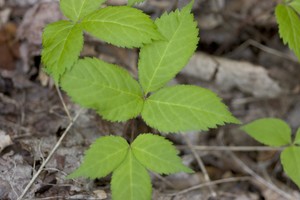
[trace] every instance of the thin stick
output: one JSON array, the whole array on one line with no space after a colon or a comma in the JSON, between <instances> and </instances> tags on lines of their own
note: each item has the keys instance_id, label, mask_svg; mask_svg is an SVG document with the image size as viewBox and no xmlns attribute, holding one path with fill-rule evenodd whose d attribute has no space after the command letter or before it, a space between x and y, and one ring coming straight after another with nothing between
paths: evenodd
<instances>
[{"instance_id":1,"label":"thin stick","mask_svg":"<svg viewBox=\"0 0 300 200\"><path fill-rule=\"evenodd\" d=\"M71 123L72 119L72 118L68 109L64 101L60 90L57 84L55 84L56 89L58 94L63 106L66 113Z\"/></svg>"},{"instance_id":2,"label":"thin stick","mask_svg":"<svg viewBox=\"0 0 300 200\"><path fill-rule=\"evenodd\" d=\"M189 192L193 190L200 189L204 187L215 185L226 183L233 182L243 181L247 181L251 179L251 177L247 176L243 177L234 177L212 181L200 184L183 190L182 191L170 194L165 195L168 196L172 196L181 195Z\"/></svg>"},{"instance_id":3,"label":"thin stick","mask_svg":"<svg viewBox=\"0 0 300 200\"><path fill-rule=\"evenodd\" d=\"M240 165L245 172L252 176L258 181L263 184L267 187L280 195L286 199L293 200L294 198L289 194L285 192L279 188L275 185L269 182L264 179L249 167L240 159L231 151L226 151L234 160L236 163ZM218 138L217 138L219 142L223 145L224 145L223 140L224 142L223 136L224 138L224 132L221 128Z\"/></svg>"},{"instance_id":4,"label":"thin stick","mask_svg":"<svg viewBox=\"0 0 300 200\"><path fill-rule=\"evenodd\" d=\"M244 171L255 178L255 179L263 184L286 199L288 199L293 200L294 198L290 195L279 188L275 185L269 182L264 179L254 171L250 168L241 160L235 155L231 152L229 152L232 157L236 162L237 163L242 167Z\"/></svg>"},{"instance_id":5,"label":"thin stick","mask_svg":"<svg viewBox=\"0 0 300 200\"><path fill-rule=\"evenodd\" d=\"M298 64L298 60L291 56L287 54L281 52L277 50L266 46L252 39L250 39L248 40L249 44L262 50L263 51L268 52L266 53L272 54L279 57L295 62L297 62Z\"/></svg>"},{"instance_id":6,"label":"thin stick","mask_svg":"<svg viewBox=\"0 0 300 200\"><path fill-rule=\"evenodd\" d=\"M277 147L259 146L193 146L194 149L198 151L281 151L285 148L283 147ZM176 147L179 149L185 149L189 148L188 146L184 145L177 145Z\"/></svg>"},{"instance_id":7,"label":"thin stick","mask_svg":"<svg viewBox=\"0 0 300 200\"><path fill-rule=\"evenodd\" d=\"M204 164L202 160L195 150L193 145L187 137L188 136L184 135L183 136L188 146L192 152L200 168L204 175L204 178L206 183L210 183L211 181L210 177L209 176ZM211 185L207 185L209 186L209 189L211 193L212 197L217 197L217 194L213 189Z\"/></svg>"},{"instance_id":8,"label":"thin stick","mask_svg":"<svg viewBox=\"0 0 300 200\"><path fill-rule=\"evenodd\" d=\"M256 41L252 39L249 39L242 44L236 49L232 52L231 51L230 55L237 53L235 52L240 52L242 50L246 48L250 45L255 47L270 54L283 58L289 60L293 62L297 62L298 64L298 60L291 56L287 54L281 52L277 50L266 46L261 44Z\"/></svg>"},{"instance_id":9,"label":"thin stick","mask_svg":"<svg viewBox=\"0 0 300 200\"><path fill-rule=\"evenodd\" d=\"M17 200L21 200L26 194L30 188L42 171L43 169L50 160L51 159L53 155L56 151L67 134L78 118L82 111L82 108L76 115L72 121L71 121L66 129L56 144L53 148L50 153L46 159L42 164L36 174L34 174L34 175L23 191L21 195L19 196Z\"/></svg>"}]
</instances>

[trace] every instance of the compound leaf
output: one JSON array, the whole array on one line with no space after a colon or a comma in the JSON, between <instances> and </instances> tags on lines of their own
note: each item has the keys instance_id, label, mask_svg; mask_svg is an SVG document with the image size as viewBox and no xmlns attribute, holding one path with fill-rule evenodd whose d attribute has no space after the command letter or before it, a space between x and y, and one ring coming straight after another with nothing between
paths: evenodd
<instances>
[{"instance_id":1,"label":"compound leaf","mask_svg":"<svg viewBox=\"0 0 300 200\"><path fill-rule=\"evenodd\" d=\"M300 127L299 127L296 133L296 138L295 136L294 144L296 144L300 145Z\"/></svg>"},{"instance_id":2,"label":"compound leaf","mask_svg":"<svg viewBox=\"0 0 300 200\"><path fill-rule=\"evenodd\" d=\"M128 0L128 5L131 6L137 3L140 3L146 1L144 0Z\"/></svg>"},{"instance_id":3,"label":"compound leaf","mask_svg":"<svg viewBox=\"0 0 300 200\"><path fill-rule=\"evenodd\" d=\"M256 120L246 125L242 126L241 130L243 130L256 140L266 145L273 146L280 146L287 145L291 143L291 130L287 123L279 119L273 118L266 118L262 119Z\"/></svg>"},{"instance_id":4,"label":"compound leaf","mask_svg":"<svg viewBox=\"0 0 300 200\"><path fill-rule=\"evenodd\" d=\"M165 14L160 18L155 21L155 23L161 33L166 39L162 41L156 41L141 48L139 64L139 79L145 93L155 91L165 85L169 81L185 66L195 50L199 39L197 25L192 14L190 13L191 9L191 4L189 4L180 11L178 10L169 14Z\"/></svg>"},{"instance_id":5,"label":"compound leaf","mask_svg":"<svg viewBox=\"0 0 300 200\"><path fill-rule=\"evenodd\" d=\"M160 136L151 134L142 134L137 137L131 145L132 152L138 161L142 164L148 169L154 172L162 174L169 174L173 173L182 172L192 173L193 171L184 165L183 165L181 160L179 156L178 157L178 152L171 142Z\"/></svg>"},{"instance_id":6,"label":"compound leaf","mask_svg":"<svg viewBox=\"0 0 300 200\"><path fill-rule=\"evenodd\" d=\"M289 4L294 10L296 10L297 13L300 14L300 0L294 0L290 3Z\"/></svg>"},{"instance_id":7,"label":"compound leaf","mask_svg":"<svg viewBox=\"0 0 300 200\"><path fill-rule=\"evenodd\" d=\"M76 22L92 12L97 10L99 9L101 4L105 2L107 0L60 0L60 7L65 16L75 22Z\"/></svg>"},{"instance_id":8,"label":"compound leaf","mask_svg":"<svg viewBox=\"0 0 300 200\"><path fill-rule=\"evenodd\" d=\"M66 69L70 69L77 59L83 46L83 34L80 25L72 23L68 21L60 21L47 25L43 33L43 41L42 60L46 68L46 71L51 74L56 82L59 82L60 76L64 73Z\"/></svg>"},{"instance_id":9,"label":"compound leaf","mask_svg":"<svg viewBox=\"0 0 300 200\"><path fill-rule=\"evenodd\" d=\"M275 14L276 14L277 23L279 24L279 32L280 36L283 40L284 44L288 44L289 48L293 51L300 61L300 36L299 38L300 32L300 19L296 12L291 8L291 7L280 4L278 5L277 5Z\"/></svg>"},{"instance_id":10,"label":"compound leaf","mask_svg":"<svg viewBox=\"0 0 300 200\"><path fill-rule=\"evenodd\" d=\"M133 79L127 71L119 67L94 58L87 58L78 61L71 70L62 77L61 84L62 88L66 91L73 101L83 106L97 110L100 115L104 118L111 121L124 121L137 116L141 112L143 105L143 95L140 86L137 81Z\"/></svg>"},{"instance_id":11,"label":"compound leaf","mask_svg":"<svg viewBox=\"0 0 300 200\"><path fill-rule=\"evenodd\" d=\"M161 36L157 30L155 25L149 17L149 16L143 13L140 10L126 6L115 6L111 7L107 7L94 12L84 18L82 22L84 28L87 32L96 37L109 43L113 44L117 46L130 48L135 47L140 47L144 44L150 43L153 40L160 39Z\"/></svg>"},{"instance_id":12,"label":"compound leaf","mask_svg":"<svg viewBox=\"0 0 300 200\"><path fill-rule=\"evenodd\" d=\"M281 157L281 162L283 166L283 168L285 172L297 185L300 189L300 147L292 146L285 148L284 150L281 154L280 159Z\"/></svg>"},{"instance_id":13,"label":"compound leaf","mask_svg":"<svg viewBox=\"0 0 300 200\"><path fill-rule=\"evenodd\" d=\"M105 177L119 166L125 158L128 152L129 146L126 140L121 137L117 136L105 136L96 140L90 147L86 152L84 158L83 162L80 167L67 177L68 178L84 177L93 179L98 178Z\"/></svg>"},{"instance_id":14,"label":"compound leaf","mask_svg":"<svg viewBox=\"0 0 300 200\"><path fill-rule=\"evenodd\" d=\"M137 160L134 156L131 150L130 150L127 155L126 159L123 162L113 173L111 184L112 195L112 199L117 200L151 200L151 192L152 190L150 177L147 171Z\"/></svg>"},{"instance_id":15,"label":"compound leaf","mask_svg":"<svg viewBox=\"0 0 300 200\"><path fill-rule=\"evenodd\" d=\"M180 85L176 86L168 87L160 90L152 95L145 101L142 116L146 123L150 126L164 132L175 132L195 130L206 130L209 128L214 128L218 125L224 125L225 122L239 123L239 121L231 115L226 106L222 103L220 98L212 92L206 89L195 86Z\"/></svg>"}]
</instances>

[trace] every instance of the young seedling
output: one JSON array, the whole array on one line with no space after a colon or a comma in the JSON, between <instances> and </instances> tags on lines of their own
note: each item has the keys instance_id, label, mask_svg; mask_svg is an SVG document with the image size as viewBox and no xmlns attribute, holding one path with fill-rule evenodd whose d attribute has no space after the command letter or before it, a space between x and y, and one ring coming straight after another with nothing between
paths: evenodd
<instances>
[{"instance_id":1,"label":"young seedling","mask_svg":"<svg viewBox=\"0 0 300 200\"><path fill-rule=\"evenodd\" d=\"M286 173L297 185L300 189L300 129L299 127L294 140L292 144L291 134L291 130L289 126L283 121L279 119L269 118L257 120L242 127L242 129L255 139L260 142L266 145L278 147L283 146L287 147L281 152L281 157L280 157L283 168ZM283 40L284 44L288 44L289 48L293 51L300 61L300 0L284 0L284 2L276 6L275 13L278 25L279 25L279 32L280 36Z\"/></svg>"},{"instance_id":2,"label":"young seedling","mask_svg":"<svg viewBox=\"0 0 300 200\"><path fill-rule=\"evenodd\" d=\"M75 102L84 107L96 110L104 119L114 122L126 121L140 115L149 126L165 133L177 133L192 130L205 130L229 123L239 123L238 119L234 118L218 96L207 89L190 85L165 86L185 66L196 49L199 38L197 25L191 12L193 1L180 10L164 14L154 21L140 10L127 6L109 6L98 9L106 1L102 0L60 0L61 9L65 16L70 19L53 23L47 26L44 31L42 59L46 70L70 97ZM112 135L99 138L86 151L82 165L67 178L85 177L94 179L104 177L112 173L111 187L113 200L151 200L151 182L148 170L160 174L168 174L180 172L193 173L191 169L183 165L176 149L171 143L163 137L149 133L140 133L131 144L121 137ZM95 58L89 58L77 59L83 46L83 35L84 31L101 40L119 47L134 48L140 48L138 67L138 82L128 72L120 67ZM142 0L129 0L130 6Z\"/></svg>"}]
</instances>

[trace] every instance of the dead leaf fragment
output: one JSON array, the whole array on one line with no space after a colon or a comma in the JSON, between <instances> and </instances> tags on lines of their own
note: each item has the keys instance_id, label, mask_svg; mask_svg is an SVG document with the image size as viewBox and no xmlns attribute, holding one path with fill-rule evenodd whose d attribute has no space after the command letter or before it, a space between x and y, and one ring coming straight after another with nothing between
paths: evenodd
<instances>
[{"instance_id":1,"label":"dead leaf fragment","mask_svg":"<svg viewBox=\"0 0 300 200\"><path fill-rule=\"evenodd\" d=\"M19 45L16 41L15 39L16 33L17 28L15 24L11 23L6 23L0 30L0 69L11 70L15 69L15 63L19 56Z\"/></svg>"},{"instance_id":2,"label":"dead leaf fragment","mask_svg":"<svg viewBox=\"0 0 300 200\"><path fill-rule=\"evenodd\" d=\"M96 190L92 192L99 198L97 199L104 200L102 199L107 199L107 195L105 191L103 190Z\"/></svg>"},{"instance_id":3,"label":"dead leaf fragment","mask_svg":"<svg viewBox=\"0 0 300 200\"><path fill-rule=\"evenodd\" d=\"M0 152L6 147L12 144L12 141L9 135L6 135L5 132L0 130Z\"/></svg>"}]
</instances>

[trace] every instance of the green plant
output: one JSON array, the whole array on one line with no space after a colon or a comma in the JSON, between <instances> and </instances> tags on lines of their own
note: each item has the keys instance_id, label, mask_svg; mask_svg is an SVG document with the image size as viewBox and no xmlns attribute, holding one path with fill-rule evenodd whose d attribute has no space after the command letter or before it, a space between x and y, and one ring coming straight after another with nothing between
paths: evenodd
<instances>
[{"instance_id":1,"label":"green plant","mask_svg":"<svg viewBox=\"0 0 300 200\"><path fill-rule=\"evenodd\" d=\"M288 124L280 119L272 118L263 118L265 119L260 119L243 126L242 129L243 130L256 140L264 144L269 146L280 147L284 146L285 147L280 156L281 161L284 170L289 177L300 187L300 131L300 127L298 128L295 137L292 143L291 130Z\"/></svg>"},{"instance_id":2,"label":"green plant","mask_svg":"<svg viewBox=\"0 0 300 200\"><path fill-rule=\"evenodd\" d=\"M300 0L285 0L283 4L278 4L276 7L275 13L278 25L279 25L279 32L280 36L283 40L284 44L288 44L288 45L292 51L293 50L295 54L298 58L300 61L300 36L299 38L300 32L300 17L299 19L300 11Z\"/></svg>"},{"instance_id":3,"label":"green plant","mask_svg":"<svg viewBox=\"0 0 300 200\"><path fill-rule=\"evenodd\" d=\"M171 86L165 86L187 63L195 50L199 39L197 25L191 12L193 1L186 6L182 10L164 14L153 22L148 16L137 9L126 6L110 6L98 9L106 0L60 0L61 11L71 20L59 21L51 24L46 27L43 34L43 44L42 59L46 70L70 97L75 102L82 106L96 110L104 119L115 122L129 120L140 115L149 126L166 133L173 133L192 130L204 130L228 123L240 123L237 119L231 115L227 108L214 93L201 87L185 85ZM94 142L86 153L82 165L68 177L70 178L81 177L94 178L101 178L113 172L111 184L113 199L139 200L151 198L151 181L147 170L162 174L176 173L182 171L191 174L192 170L183 165L174 146L167 140L162 137L149 133L141 133L130 145L123 137L111 136L101 137ZM138 70L139 81L135 80L127 71L118 66L93 58L77 59L83 46L83 30L104 41L120 47L132 48L133 47L140 48ZM143 1L139 0L129 0L130 5Z\"/></svg>"}]
</instances>

